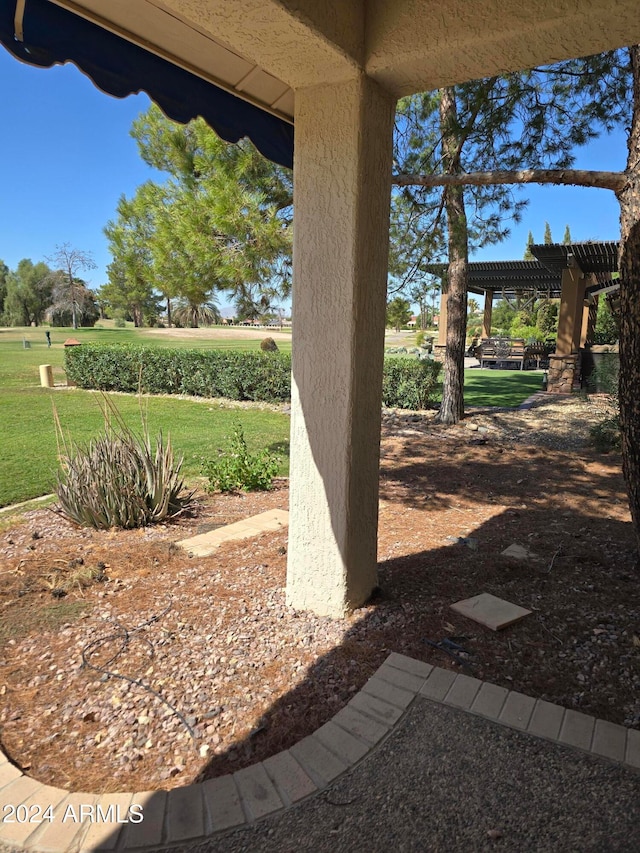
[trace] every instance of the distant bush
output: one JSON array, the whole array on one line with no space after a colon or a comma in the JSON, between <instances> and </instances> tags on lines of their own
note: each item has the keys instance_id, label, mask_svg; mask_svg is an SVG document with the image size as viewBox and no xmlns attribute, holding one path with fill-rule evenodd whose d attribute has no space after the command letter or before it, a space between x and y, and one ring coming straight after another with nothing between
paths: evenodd
<instances>
[{"instance_id":1,"label":"distant bush","mask_svg":"<svg viewBox=\"0 0 640 853\"><path fill-rule=\"evenodd\" d=\"M385 359L383 378L382 401L384 406L418 410L427 408L432 401L433 396L439 384L438 380L442 365L438 362L426 359L415 359L390 357Z\"/></svg>"},{"instance_id":2,"label":"distant bush","mask_svg":"<svg viewBox=\"0 0 640 853\"><path fill-rule=\"evenodd\" d=\"M263 352L275 352L279 350L276 343L272 337L267 337L261 341L260 347Z\"/></svg>"},{"instance_id":3,"label":"distant bush","mask_svg":"<svg viewBox=\"0 0 640 853\"><path fill-rule=\"evenodd\" d=\"M169 394L225 398L242 401L286 402L291 398L291 355L283 352L248 352L217 350L164 349L126 345L84 345L65 349L65 368L68 378L81 388L134 393ZM385 358L382 401L384 405L409 409L423 409L429 405L437 387L441 366L437 361L410 358Z\"/></svg>"}]
</instances>

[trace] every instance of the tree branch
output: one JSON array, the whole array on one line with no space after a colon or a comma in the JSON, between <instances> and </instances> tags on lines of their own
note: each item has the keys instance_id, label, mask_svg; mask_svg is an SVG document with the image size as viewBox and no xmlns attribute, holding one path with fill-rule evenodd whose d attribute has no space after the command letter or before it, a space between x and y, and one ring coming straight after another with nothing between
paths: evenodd
<instances>
[{"instance_id":1,"label":"tree branch","mask_svg":"<svg viewBox=\"0 0 640 853\"><path fill-rule=\"evenodd\" d=\"M421 186L430 187L472 185L477 186L488 185L533 183L559 185L573 185L608 189L618 193L627 185L627 172L619 172L567 169L557 170L533 170L476 172L463 174L431 175L397 174L392 176L392 184L399 186Z\"/></svg>"}]
</instances>

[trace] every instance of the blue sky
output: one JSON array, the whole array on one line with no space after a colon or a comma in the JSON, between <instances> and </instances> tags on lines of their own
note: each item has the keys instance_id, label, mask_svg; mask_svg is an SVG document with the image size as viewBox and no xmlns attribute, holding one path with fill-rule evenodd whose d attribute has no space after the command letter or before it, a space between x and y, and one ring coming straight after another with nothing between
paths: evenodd
<instances>
[{"instance_id":1,"label":"blue sky","mask_svg":"<svg viewBox=\"0 0 640 853\"><path fill-rule=\"evenodd\" d=\"M0 102L2 106L0 149L3 176L0 185L0 257L12 270L24 256L36 262L53 254L57 244L69 242L76 248L92 252L98 268L85 274L90 286L97 288L107 280L106 268L110 259L102 229L113 216L120 195L132 196L137 186L148 179L162 177L142 162L129 132L133 119L150 104L145 94L120 100L103 94L72 65L43 70L22 64L0 47ZM570 225L573 240L616 239L619 233L618 205L611 191L569 187L528 187L522 191L531 200L520 224L513 227L511 237L499 245L487 248L475 255L473 260L514 260L523 256L529 229L541 243L546 220L550 223L554 240L561 242L566 224ZM595 141L578 153L576 168L623 169L627 150L622 132Z\"/></svg>"}]
</instances>

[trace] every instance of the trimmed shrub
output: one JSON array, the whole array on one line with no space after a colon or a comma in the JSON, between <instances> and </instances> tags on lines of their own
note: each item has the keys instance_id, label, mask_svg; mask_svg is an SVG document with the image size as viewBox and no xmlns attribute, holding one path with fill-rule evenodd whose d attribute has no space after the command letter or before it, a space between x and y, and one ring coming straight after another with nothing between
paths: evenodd
<instances>
[{"instance_id":1,"label":"trimmed shrub","mask_svg":"<svg viewBox=\"0 0 640 853\"><path fill-rule=\"evenodd\" d=\"M442 365L438 362L426 359L414 359L389 357L385 359L383 378L382 401L385 406L417 410L426 408L430 405L433 395L439 384L438 380Z\"/></svg>"},{"instance_id":2,"label":"trimmed shrub","mask_svg":"<svg viewBox=\"0 0 640 853\"><path fill-rule=\"evenodd\" d=\"M276 343L272 337L267 337L261 341L260 347L263 352L278 352L278 347Z\"/></svg>"},{"instance_id":3,"label":"trimmed shrub","mask_svg":"<svg viewBox=\"0 0 640 853\"><path fill-rule=\"evenodd\" d=\"M241 401L286 402L291 398L291 355L283 352L248 352L217 350L175 350L127 345L84 345L65 349L65 369L68 377L80 388L134 393L169 394L225 398ZM428 406L437 387L441 366L438 362L425 359L401 358L385 358L383 381L383 405L409 409L424 409Z\"/></svg>"},{"instance_id":4,"label":"trimmed shrub","mask_svg":"<svg viewBox=\"0 0 640 853\"><path fill-rule=\"evenodd\" d=\"M65 351L65 367L67 374L79 387L111 391L180 394L208 397L225 397L230 399L274 402L290 400L290 383L291 359L289 354L211 350L173 350L125 345L84 345Z\"/></svg>"}]
</instances>

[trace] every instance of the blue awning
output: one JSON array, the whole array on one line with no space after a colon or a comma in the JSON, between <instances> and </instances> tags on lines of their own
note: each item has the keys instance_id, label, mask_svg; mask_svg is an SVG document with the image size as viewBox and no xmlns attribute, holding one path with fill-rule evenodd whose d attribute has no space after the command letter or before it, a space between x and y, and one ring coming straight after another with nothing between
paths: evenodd
<instances>
[{"instance_id":1,"label":"blue awning","mask_svg":"<svg viewBox=\"0 0 640 853\"><path fill-rule=\"evenodd\" d=\"M290 169L293 164L293 125L189 72L47 0L25 0L23 13L18 15L22 22L21 41L15 35L16 7L21 0L0 0L0 41L12 54L25 63L43 67L72 62L88 75L102 91L119 98L143 91L174 121L185 123L200 115L220 137L230 143L247 136L265 157Z\"/></svg>"}]
</instances>

